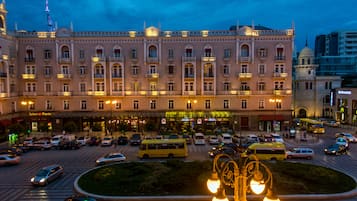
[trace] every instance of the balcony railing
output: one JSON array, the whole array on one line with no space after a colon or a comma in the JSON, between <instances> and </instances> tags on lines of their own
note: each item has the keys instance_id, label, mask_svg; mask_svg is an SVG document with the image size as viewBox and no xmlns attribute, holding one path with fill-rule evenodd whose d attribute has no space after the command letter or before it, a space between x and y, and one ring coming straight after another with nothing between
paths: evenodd
<instances>
[{"instance_id":1,"label":"balcony railing","mask_svg":"<svg viewBox=\"0 0 357 201\"><path fill-rule=\"evenodd\" d=\"M251 90L239 90L237 94L240 95L251 95L252 91L251 93Z\"/></svg>"},{"instance_id":2,"label":"balcony railing","mask_svg":"<svg viewBox=\"0 0 357 201\"><path fill-rule=\"evenodd\" d=\"M71 74L67 74L59 73L58 75L57 73L57 78L60 79L70 79L71 78Z\"/></svg>"},{"instance_id":3,"label":"balcony railing","mask_svg":"<svg viewBox=\"0 0 357 201\"><path fill-rule=\"evenodd\" d=\"M104 91L88 91L87 95L88 93L88 95L97 96L105 96L106 94L106 92Z\"/></svg>"},{"instance_id":4,"label":"balcony railing","mask_svg":"<svg viewBox=\"0 0 357 201\"><path fill-rule=\"evenodd\" d=\"M252 73L239 73L239 78L252 78Z\"/></svg>"},{"instance_id":5,"label":"balcony railing","mask_svg":"<svg viewBox=\"0 0 357 201\"><path fill-rule=\"evenodd\" d=\"M122 74L112 74L112 78L122 78L123 77Z\"/></svg>"},{"instance_id":6,"label":"balcony railing","mask_svg":"<svg viewBox=\"0 0 357 201\"><path fill-rule=\"evenodd\" d=\"M0 72L0 77L2 78L6 78L7 77L7 73L5 72Z\"/></svg>"},{"instance_id":7,"label":"balcony railing","mask_svg":"<svg viewBox=\"0 0 357 201\"><path fill-rule=\"evenodd\" d=\"M159 73L147 73L146 76L148 78L156 79L159 78Z\"/></svg>"},{"instance_id":8,"label":"balcony railing","mask_svg":"<svg viewBox=\"0 0 357 201\"><path fill-rule=\"evenodd\" d=\"M251 62L252 58L251 60L251 57L247 56L249 57L244 56L240 56L239 59L240 62Z\"/></svg>"},{"instance_id":9,"label":"balcony railing","mask_svg":"<svg viewBox=\"0 0 357 201\"><path fill-rule=\"evenodd\" d=\"M196 62L196 57L194 56L183 56L182 58L182 62Z\"/></svg>"},{"instance_id":10,"label":"balcony railing","mask_svg":"<svg viewBox=\"0 0 357 201\"><path fill-rule=\"evenodd\" d=\"M184 78L194 78L194 74L184 74Z\"/></svg>"},{"instance_id":11,"label":"balcony railing","mask_svg":"<svg viewBox=\"0 0 357 201\"><path fill-rule=\"evenodd\" d=\"M216 57L211 55L212 56L203 56L201 57L201 61L206 62L212 62L216 61Z\"/></svg>"},{"instance_id":12,"label":"balcony railing","mask_svg":"<svg viewBox=\"0 0 357 201\"><path fill-rule=\"evenodd\" d=\"M25 79L36 79L36 74L28 74L24 73L23 75L22 73L22 78Z\"/></svg>"},{"instance_id":13,"label":"balcony railing","mask_svg":"<svg viewBox=\"0 0 357 201\"><path fill-rule=\"evenodd\" d=\"M58 62L62 64L67 64L71 63L71 58L69 57L59 57Z\"/></svg>"},{"instance_id":14,"label":"balcony railing","mask_svg":"<svg viewBox=\"0 0 357 201\"><path fill-rule=\"evenodd\" d=\"M276 56L274 57L275 61L284 61L285 60L285 56Z\"/></svg>"},{"instance_id":15,"label":"balcony railing","mask_svg":"<svg viewBox=\"0 0 357 201\"><path fill-rule=\"evenodd\" d=\"M147 62L150 63L158 63L159 62L159 58L157 57L147 57Z\"/></svg>"},{"instance_id":16,"label":"balcony railing","mask_svg":"<svg viewBox=\"0 0 357 201\"><path fill-rule=\"evenodd\" d=\"M273 73L273 77L278 78L285 78L289 75L287 73L275 72Z\"/></svg>"},{"instance_id":17,"label":"balcony railing","mask_svg":"<svg viewBox=\"0 0 357 201\"><path fill-rule=\"evenodd\" d=\"M104 74L94 74L94 78L104 78Z\"/></svg>"},{"instance_id":18,"label":"balcony railing","mask_svg":"<svg viewBox=\"0 0 357 201\"><path fill-rule=\"evenodd\" d=\"M273 94L276 95L291 95L292 94L292 90L290 89L275 89L274 91L273 89Z\"/></svg>"},{"instance_id":19,"label":"balcony railing","mask_svg":"<svg viewBox=\"0 0 357 201\"><path fill-rule=\"evenodd\" d=\"M124 56L120 55L118 56L110 56L109 59L110 62L123 62L124 60Z\"/></svg>"},{"instance_id":20,"label":"balcony railing","mask_svg":"<svg viewBox=\"0 0 357 201\"><path fill-rule=\"evenodd\" d=\"M58 92L58 96L71 96L72 94L72 92L66 91L61 91L63 92Z\"/></svg>"},{"instance_id":21,"label":"balcony railing","mask_svg":"<svg viewBox=\"0 0 357 201\"><path fill-rule=\"evenodd\" d=\"M204 78L213 78L214 77L214 73L205 73L203 74Z\"/></svg>"},{"instance_id":22,"label":"balcony railing","mask_svg":"<svg viewBox=\"0 0 357 201\"><path fill-rule=\"evenodd\" d=\"M24 62L29 63L34 63L35 62L35 58L33 57L25 57L24 60Z\"/></svg>"}]
</instances>

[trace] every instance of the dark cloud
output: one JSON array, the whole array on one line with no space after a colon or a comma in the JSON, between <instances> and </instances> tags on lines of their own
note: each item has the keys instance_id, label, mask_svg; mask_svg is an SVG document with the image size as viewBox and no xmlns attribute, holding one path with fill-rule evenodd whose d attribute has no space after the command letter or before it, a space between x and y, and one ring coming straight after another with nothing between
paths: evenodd
<instances>
[{"instance_id":1,"label":"dark cloud","mask_svg":"<svg viewBox=\"0 0 357 201\"><path fill-rule=\"evenodd\" d=\"M296 45L299 50L304 46L306 37L312 49L315 35L326 33L340 29L357 29L357 18L355 14L355 0L345 0L338 3L334 0L262 0L201 0L179 1L153 0L49 0L49 5L52 17L59 27L68 27L72 21L75 31L101 31L111 31L142 30L144 21L149 26L156 26L160 24L162 29L169 30L218 30L227 29L238 22L242 24L258 24L277 29L286 29L291 27L293 21L296 29ZM45 0L30 1L26 0L14 0L6 2L8 11L8 26L10 30L14 28L16 22L18 29L33 30L47 30L45 7Z\"/></svg>"}]
</instances>

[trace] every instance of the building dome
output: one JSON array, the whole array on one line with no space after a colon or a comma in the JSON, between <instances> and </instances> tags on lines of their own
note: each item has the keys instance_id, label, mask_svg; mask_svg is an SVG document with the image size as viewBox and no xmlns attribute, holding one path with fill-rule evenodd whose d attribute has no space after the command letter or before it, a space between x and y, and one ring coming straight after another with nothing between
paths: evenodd
<instances>
[{"instance_id":1,"label":"building dome","mask_svg":"<svg viewBox=\"0 0 357 201\"><path fill-rule=\"evenodd\" d=\"M312 49L311 49L306 46L307 47L304 47L301 51L299 55L299 57L314 57L314 53Z\"/></svg>"}]
</instances>

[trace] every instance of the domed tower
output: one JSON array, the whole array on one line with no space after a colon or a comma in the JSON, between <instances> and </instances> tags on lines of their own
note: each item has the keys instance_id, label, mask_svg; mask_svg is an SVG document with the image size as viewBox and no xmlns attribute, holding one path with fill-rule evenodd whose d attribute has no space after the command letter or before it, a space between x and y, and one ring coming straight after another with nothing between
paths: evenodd
<instances>
[{"instance_id":1,"label":"domed tower","mask_svg":"<svg viewBox=\"0 0 357 201\"><path fill-rule=\"evenodd\" d=\"M294 107L295 117L316 117L317 113L318 113L316 103L316 70L318 66L315 62L314 54L313 50L305 46L301 51L298 57L297 63L298 64L294 66L295 68L294 95Z\"/></svg>"},{"instance_id":2,"label":"domed tower","mask_svg":"<svg viewBox=\"0 0 357 201\"><path fill-rule=\"evenodd\" d=\"M5 0L1 0L3 1L0 4L0 33L4 35L6 35L7 31L6 26L7 22L6 24L6 19L7 11L5 7L6 3L5 5Z\"/></svg>"}]
</instances>

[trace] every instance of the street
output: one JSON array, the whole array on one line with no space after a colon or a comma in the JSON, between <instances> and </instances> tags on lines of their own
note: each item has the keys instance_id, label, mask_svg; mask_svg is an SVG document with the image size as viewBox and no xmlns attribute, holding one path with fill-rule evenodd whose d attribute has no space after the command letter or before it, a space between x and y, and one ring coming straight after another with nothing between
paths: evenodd
<instances>
[{"instance_id":1,"label":"street","mask_svg":"<svg viewBox=\"0 0 357 201\"><path fill-rule=\"evenodd\" d=\"M85 146L77 150L62 150L32 151L24 154L21 158L21 164L13 166L0 167L0 200L13 201L46 200L57 201L61 201L73 194L73 183L76 177L88 169L95 167L95 160L107 153L115 151L124 153L129 161L138 160L136 156L138 146L122 145L115 147ZM348 154L339 156L326 156L322 150L326 145L334 143L334 133L342 129L328 128L325 135L320 136L319 140L313 144L292 139L286 140L287 147L310 147L314 149L315 153L315 158L311 160L294 160L300 162L311 163L336 169L350 175L357 177L357 144L352 144ZM30 179L40 168L52 164L59 164L63 165L65 172L63 176L57 180L44 187L35 187L30 184ZM208 159L207 153L211 146L207 145L188 145L189 149L189 157L185 160L203 160Z\"/></svg>"}]
</instances>

